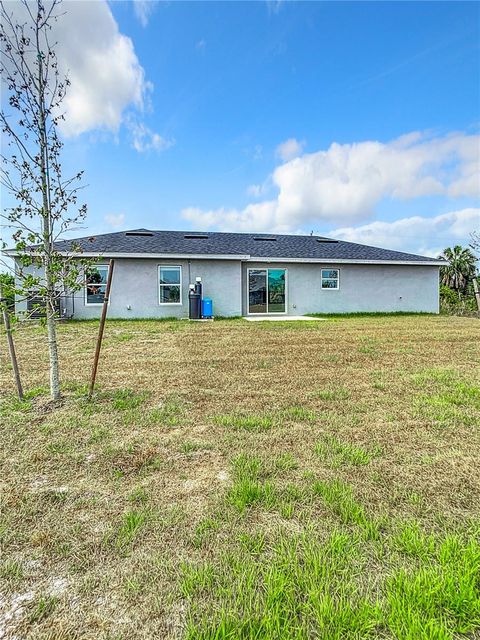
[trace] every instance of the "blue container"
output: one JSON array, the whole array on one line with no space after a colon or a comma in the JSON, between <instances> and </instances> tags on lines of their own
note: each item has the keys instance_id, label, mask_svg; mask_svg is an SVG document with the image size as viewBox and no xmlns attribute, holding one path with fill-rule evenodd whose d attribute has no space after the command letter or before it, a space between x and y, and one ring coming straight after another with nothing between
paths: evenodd
<instances>
[{"instance_id":1,"label":"blue container","mask_svg":"<svg viewBox=\"0 0 480 640\"><path fill-rule=\"evenodd\" d=\"M202 301L202 317L205 318L209 318L213 317L213 304L212 299L208 298L203 298Z\"/></svg>"}]
</instances>

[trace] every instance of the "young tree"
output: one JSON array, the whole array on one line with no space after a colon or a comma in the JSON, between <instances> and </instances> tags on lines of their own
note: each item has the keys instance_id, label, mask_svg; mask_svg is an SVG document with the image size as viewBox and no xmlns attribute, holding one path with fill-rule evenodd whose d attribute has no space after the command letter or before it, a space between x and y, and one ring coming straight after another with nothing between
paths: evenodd
<instances>
[{"instance_id":1,"label":"young tree","mask_svg":"<svg viewBox=\"0 0 480 640\"><path fill-rule=\"evenodd\" d=\"M476 258L472 251L468 248L464 248L459 245L457 245L452 248L446 248L442 253L441 257L447 260L448 264L441 268L441 280L442 284L456 290L459 295L466 292L469 283L476 274Z\"/></svg>"},{"instance_id":2,"label":"young tree","mask_svg":"<svg viewBox=\"0 0 480 640\"><path fill-rule=\"evenodd\" d=\"M2 213L6 226L12 228L16 254L16 294L27 297L34 291L45 315L50 367L50 390L53 401L60 399L60 378L56 330L57 304L63 290L73 291L79 288L84 264L74 256L66 257L55 251L55 242L64 232L79 226L86 214L86 205L78 206L77 201L82 171L69 178L63 178L61 163L62 142L57 129L63 118L62 105L70 80L60 74L56 52L56 43L51 41L52 27L61 17L58 0L49 0L47 5L40 0L22 0L14 3L0 1L0 15L1 79L8 96L5 107L0 113L0 123L4 139L0 183L10 194L12 205Z\"/></svg>"},{"instance_id":3,"label":"young tree","mask_svg":"<svg viewBox=\"0 0 480 640\"><path fill-rule=\"evenodd\" d=\"M471 234L471 243L470 245L473 250L478 252L480 254L480 231L473 231ZM480 255L479 257L480 260Z\"/></svg>"},{"instance_id":4,"label":"young tree","mask_svg":"<svg viewBox=\"0 0 480 640\"><path fill-rule=\"evenodd\" d=\"M473 251L477 253L477 257L480 261L480 231L474 231L471 235L471 243L470 245ZM476 277L473 278L473 285L477 306L478 311L480 312L480 274L477 273Z\"/></svg>"}]
</instances>

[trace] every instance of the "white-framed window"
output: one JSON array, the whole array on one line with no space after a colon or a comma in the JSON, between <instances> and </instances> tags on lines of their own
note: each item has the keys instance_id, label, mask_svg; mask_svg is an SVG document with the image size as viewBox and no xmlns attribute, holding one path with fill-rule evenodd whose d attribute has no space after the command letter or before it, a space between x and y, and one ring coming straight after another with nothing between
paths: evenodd
<instances>
[{"instance_id":1,"label":"white-framed window","mask_svg":"<svg viewBox=\"0 0 480 640\"><path fill-rule=\"evenodd\" d=\"M321 269L321 288L325 290L339 290L339 269Z\"/></svg>"},{"instance_id":2,"label":"white-framed window","mask_svg":"<svg viewBox=\"0 0 480 640\"><path fill-rule=\"evenodd\" d=\"M159 275L159 304L182 304L182 271L181 266L159 265L158 271Z\"/></svg>"},{"instance_id":3,"label":"white-framed window","mask_svg":"<svg viewBox=\"0 0 480 640\"><path fill-rule=\"evenodd\" d=\"M105 264L91 265L87 268L85 276L85 305L102 305L104 301L109 267Z\"/></svg>"}]
</instances>

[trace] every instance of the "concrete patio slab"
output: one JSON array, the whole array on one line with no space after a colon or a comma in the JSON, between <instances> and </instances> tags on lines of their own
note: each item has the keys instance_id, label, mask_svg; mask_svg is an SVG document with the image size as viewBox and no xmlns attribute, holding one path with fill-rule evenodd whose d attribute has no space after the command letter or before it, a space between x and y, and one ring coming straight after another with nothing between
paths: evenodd
<instances>
[{"instance_id":1,"label":"concrete patio slab","mask_svg":"<svg viewBox=\"0 0 480 640\"><path fill-rule=\"evenodd\" d=\"M281 316L259 315L249 316L244 317L245 320L250 321L311 321L324 320L324 318L320 318L309 316Z\"/></svg>"}]
</instances>

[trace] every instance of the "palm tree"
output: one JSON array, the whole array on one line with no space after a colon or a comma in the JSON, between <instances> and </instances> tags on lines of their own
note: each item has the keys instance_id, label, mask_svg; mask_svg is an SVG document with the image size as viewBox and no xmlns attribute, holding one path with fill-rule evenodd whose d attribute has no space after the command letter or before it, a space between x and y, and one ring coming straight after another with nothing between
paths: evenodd
<instances>
[{"instance_id":1,"label":"palm tree","mask_svg":"<svg viewBox=\"0 0 480 640\"><path fill-rule=\"evenodd\" d=\"M455 290L460 294L461 292L465 293L469 283L476 275L477 270L476 265L477 258L469 248L464 248L459 245L456 245L452 248L449 247L445 249L440 257L446 259L449 264L441 268L440 274L442 284Z\"/></svg>"}]
</instances>

